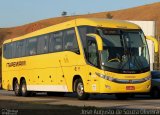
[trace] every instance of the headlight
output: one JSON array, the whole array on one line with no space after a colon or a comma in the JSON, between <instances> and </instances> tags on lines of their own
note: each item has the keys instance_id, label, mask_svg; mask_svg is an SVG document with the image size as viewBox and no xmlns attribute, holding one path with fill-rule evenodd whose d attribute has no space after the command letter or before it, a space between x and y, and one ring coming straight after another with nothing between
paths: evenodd
<instances>
[{"instance_id":1,"label":"headlight","mask_svg":"<svg viewBox=\"0 0 160 115\"><path fill-rule=\"evenodd\" d=\"M145 81L151 80L151 76L147 76L149 77L144 78L144 82Z\"/></svg>"},{"instance_id":2,"label":"headlight","mask_svg":"<svg viewBox=\"0 0 160 115\"><path fill-rule=\"evenodd\" d=\"M96 72L96 75L104 79L111 81L115 81L116 79L112 77L101 74Z\"/></svg>"},{"instance_id":3,"label":"headlight","mask_svg":"<svg viewBox=\"0 0 160 115\"><path fill-rule=\"evenodd\" d=\"M108 76L101 74L96 72L96 75L104 79L114 82L118 83L122 83L125 84L123 83L128 84L134 84L146 82L146 81L151 80L151 76L145 77L147 78L137 79L132 79L128 80L124 79L119 79Z\"/></svg>"}]
</instances>

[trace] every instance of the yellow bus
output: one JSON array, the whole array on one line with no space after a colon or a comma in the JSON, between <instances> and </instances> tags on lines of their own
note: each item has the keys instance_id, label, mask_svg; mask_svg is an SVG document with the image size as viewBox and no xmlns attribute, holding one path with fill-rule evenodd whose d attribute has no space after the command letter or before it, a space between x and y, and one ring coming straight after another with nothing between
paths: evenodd
<instances>
[{"instance_id":1,"label":"yellow bus","mask_svg":"<svg viewBox=\"0 0 160 115\"><path fill-rule=\"evenodd\" d=\"M14 90L16 96L28 96L36 92L46 92L49 94L58 94L58 92L76 92L79 99L88 99L90 94L114 94L119 99L126 99L131 94L149 92L151 83L150 69L148 48L145 37L140 27L132 23L124 21L101 19L80 18L48 27L22 36L4 41L3 45L2 68L2 88L8 90Z\"/></svg>"}]
</instances>

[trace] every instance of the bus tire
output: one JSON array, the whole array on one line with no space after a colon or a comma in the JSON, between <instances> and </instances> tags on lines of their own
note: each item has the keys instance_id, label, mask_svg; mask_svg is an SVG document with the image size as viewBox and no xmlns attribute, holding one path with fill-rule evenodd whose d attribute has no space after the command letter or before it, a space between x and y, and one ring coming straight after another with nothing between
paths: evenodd
<instances>
[{"instance_id":1,"label":"bus tire","mask_svg":"<svg viewBox=\"0 0 160 115\"><path fill-rule=\"evenodd\" d=\"M125 100L129 98L129 94L117 93L119 94L115 94L115 97L119 100Z\"/></svg>"},{"instance_id":2,"label":"bus tire","mask_svg":"<svg viewBox=\"0 0 160 115\"><path fill-rule=\"evenodd\" d=\"M27 90L27 85L25 80L22 80L20 87L22 96L27 97L28 96L32 96L33 93L28 91Z\"/></svg>"},{"instance_id":3,"label":"bus tire","mask_svg":"<svg viewBox=\"0 0 160 115\"><path fill-rule=\"evenodd\" d=\"M21 96L21 94L20 85L19 85L17 80L15 80L13 85L13 89L16 96Z\"/></svg>"},{"instance_id":4,"label":"bus tire","mask_svg":"<svg viewBox=\"0 0 160 115\"><path fill-rule=\"evenodd\" d=\"M77 80L76 81L76 92L79 100L87 100L89 98L89 94L84 92L84 86L82 80L83 79L79 79Z\"/></svg>"}]
</instances>

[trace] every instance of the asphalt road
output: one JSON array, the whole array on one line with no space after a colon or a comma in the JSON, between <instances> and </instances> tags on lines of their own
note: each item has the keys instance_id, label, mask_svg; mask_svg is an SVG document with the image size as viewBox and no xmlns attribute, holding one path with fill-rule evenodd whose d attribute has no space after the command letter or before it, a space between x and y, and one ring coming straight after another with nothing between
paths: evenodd
<instances>
[{"instance_id":1,"label":"asphalt road","mask_svg":"<svg viewBox=\"0 0 160 115\"><path fill-rule=\"evenodd\" d=\"M97 115L104 114L102 115L115 113L117 112L125 114L129 113L134 114L139 113L143 114L146 112L152 114L160 114L160 99L151 99L149 96L145 95L138 95L134 98L131 98L127 100L117 100L114 96L108 95L91 95L89 99L89 100L82 101L78 100L74 94L67 94L63 97L53 96L48 96L44 93L38 93L36 96L32 97L19 97L15 96L13 91L8 91L0 90L0 105L1 113L10 112L16 113L16 110L18 114L23 113L23 114L27 112L40 112L37 114L42 114L42 113L46 115L48 111L49 112L48 114L54 113L54 115L57 114L80 114L89 115L93 114Z\"/></svg>"}]
</instances>

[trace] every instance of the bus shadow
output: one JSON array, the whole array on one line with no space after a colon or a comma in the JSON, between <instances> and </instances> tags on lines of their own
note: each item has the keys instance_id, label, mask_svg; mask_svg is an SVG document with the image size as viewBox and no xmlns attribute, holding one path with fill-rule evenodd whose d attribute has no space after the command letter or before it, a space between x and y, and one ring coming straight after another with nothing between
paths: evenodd
<instances>
[{"instance_id":1,"label":"bus shadow","mask_svg":"<svg viewBox=\"0 0 160 115\"><path fill-rule=\"evenodd\" d=\"M91 94L88 100L116 100L116 101L119 99L115 99L117 98L113 95L103 94ZM65 95L64 96L60 96L56 95L48 96L47 93L36 93L35 97L46 97L44 98L53 97L63 98L72 99L77 99L77 97L76 93L65 93ZM152 98L148 95L135 95L134 97L126 99L128 100L126 101L139 100L159 100L160 98L158 99L154 99Z\"/></svg>"}]
</instances>

